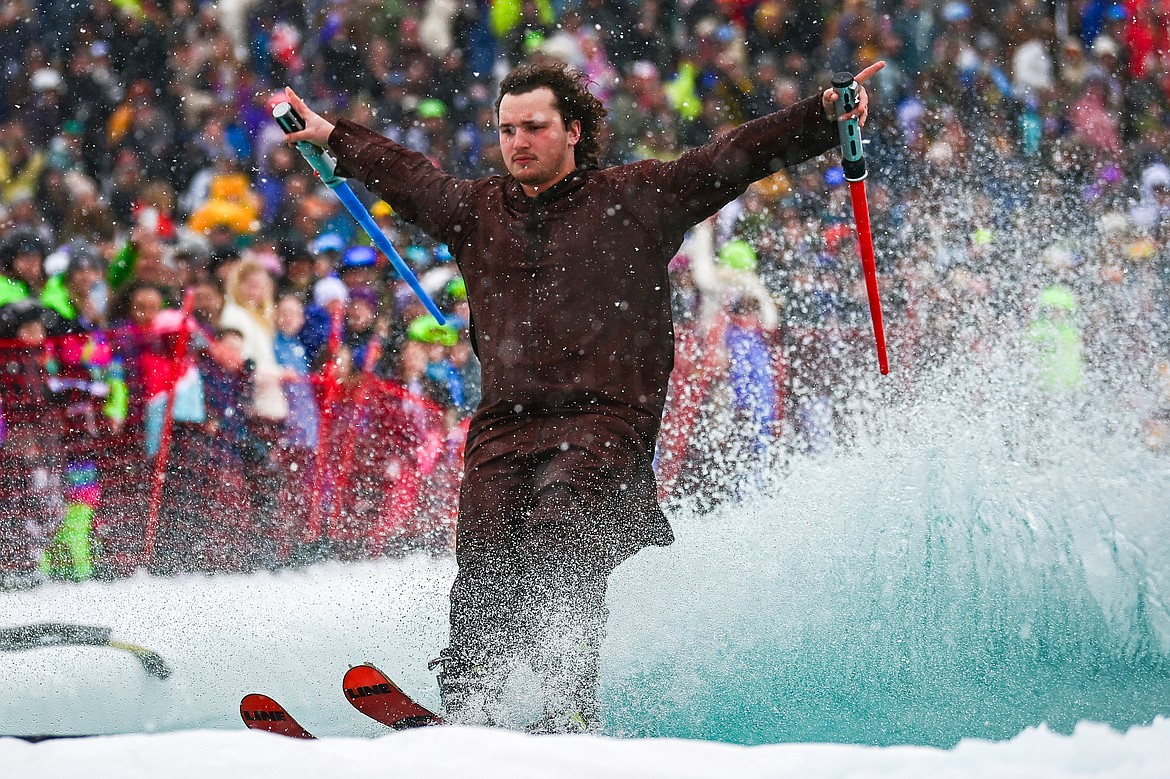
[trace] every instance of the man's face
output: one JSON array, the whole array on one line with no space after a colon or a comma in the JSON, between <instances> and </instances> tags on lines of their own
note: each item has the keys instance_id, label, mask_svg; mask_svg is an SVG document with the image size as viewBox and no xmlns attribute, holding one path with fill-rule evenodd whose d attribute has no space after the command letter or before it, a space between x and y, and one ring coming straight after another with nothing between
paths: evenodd
<instances>
[{"instance_id":1,"label":"man's face","mask_svg":"<svg viewBox=\"0 0 1170 779\"><path fill-rule=\"evenodd\" d=\"M342 280L348 288L353 289L364 287L373 287L377 279L377 272L375 266L353 266L342 268L340 274Z\"/></svg>"},{"instance_id":2,"label":"man's face","mask_svg":"<svg viewBox=\"0 0 1170 779\"><path fill-rule=\"evenodd\" d=\"M214 284L203 283L193 287L193 308L206 322L217 322L222 309L223 303L222 295Z\"/></svg>"},{"instance_id":3,"label":"man's face","mask_svg":"<svg viewBox=\"0 0 1170 779\"><path fill-rule=\"evenodd\" d=\"M351 299L348 304L346 317L349 328L358 332L365 332L372 327L376 319L376 311L367 301L359 299Z\"/></svg>"},{"instance_id":4,"label":"man's face","mask_svg":"<svg viewBox=\"0 0 1170 779\"><path fill-rule=\"evenodd\" d=\"M218 340L219 344L238 358L242 358L244 353L244 341L242 336L236 333L224 333Z\"/></svg>"},{"instance_id":5,"label":"man's face","mask_svg":"<svg viewBox=\"0 0 1170 779\"><path fill-rule=\"evenodd\" d=\"M18 328L16 335L16 340L25 345L36 346L43 345L47 338L47 332L43 323L38 320L25 323Z\"/></svg>"},{"instance_id":6,"label":"man's face","mask_svg":"<svg viewBox=\"0 0 1170 779\"><path fill-rule=\"evenodd\" d=\"M303 307L299 300L293 297L285 297L280 300L276 308L275 322L279 332L291 336L299 332L305 321Z\"/></svg>"},{"instance_id":7,"label":"man's face","mask_svg":"<svg viewBox=\"0 0 1170 779\"><path fill-rule=\"evenodd\" d=\"M504 95L499 110L499 132L500 148L506 168L524 187L527 194L534 195L559 181L575 168L574 148L580 137L580 122L574 120L566 130L559 110L554 107L555 99L553 92L548 87L541 87L530 92Z\"/></svg>"},{"instance_id":8,"label":"man's face","mask_svg":"<svg viewBox=\"0 0 1170 779\"><path fill-rule=\"evenodd\" d=\"M310 260L306 258L298 258L289 262L286 269L285 277L288 281L297 286L310 286L314 280L314 263Z\"/></svg>"}]
</instances>

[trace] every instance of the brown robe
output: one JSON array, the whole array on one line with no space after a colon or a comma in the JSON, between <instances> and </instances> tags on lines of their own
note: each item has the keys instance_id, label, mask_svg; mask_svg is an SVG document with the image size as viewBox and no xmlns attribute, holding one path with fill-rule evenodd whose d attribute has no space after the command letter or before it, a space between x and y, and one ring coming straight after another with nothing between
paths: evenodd
<instances>
[{"instance_id":1,"label":"brown robe","mask_svg":"<svg viewBox=\"0 0 1170 779\"><path fill-rule=\"evenodd\" d=\"M619 560L647 544L669 544L673 535L657 503L651 464L673 362L674 343L667 267L688 229L740 195L750 183L830 150L837 142L836 124L825 117L819 95L776 113L743 124L670 162L650 160L603 169L579 169L541 195L530 199L510 174L466 181L440 171L423 155L352 122L340 119L328 142L344 174L357 179L388 202L400 216L448 245L466 282L472 318L472 341L483 368L483 399L471 423L467 445L466 479L490 482L492 464L504 451L548 451L549 420L572 420L555 426L568 448L592 455L587 460L610 465L600 468L546 468L532 477L572 486L585 495L609 499L604 528L581 528L605 531ZM493 528L474 525L499 521L499 513L467 502L495 500L490 487L464 494L459 535L491 536Z\"/></svg>"}]
</instances>

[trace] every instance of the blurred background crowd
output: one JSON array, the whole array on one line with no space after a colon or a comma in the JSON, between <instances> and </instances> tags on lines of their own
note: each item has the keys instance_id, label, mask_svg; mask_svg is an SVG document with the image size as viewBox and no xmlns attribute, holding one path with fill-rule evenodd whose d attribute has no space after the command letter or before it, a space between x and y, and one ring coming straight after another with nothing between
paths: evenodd
<instances>
[{"instance_id":1,"label":"blurred background crowd","mask_svg":"<svg viewBox=\"0 0 1170 779\"><path fill-rule=\"evenodd\" d=\"M355 119L429 155L443 170L470 177L502 173L492 115L496 81L524 58L555 57L586 71L610 112L607 163L671 157L734 124L783 108L826 87L831 74L884 59L866 129L870 198L895 381L909 393L915 376L989 356L1006 339L1032 353L1031 378L1042 393L1063 400L1102 386L1138 412L1144 444L1163 447L1170 407L1170 2L1163 0L968 3L919 0L413 0L7 1L0 15L0 372L0 574L8 587L55 577L124 576L142 564L158 573L274 567L325 556L353 559L415 548L450 549L464 423L478 401L478 367L467 338L466 294L448 250L398 219L391 208L357 187L376 219L450 319L443 327L427 315L334 197L318 183L269 117L276 90L290 84L319 111ZM712 481L693 445L705 426L739 431L725 447L747 447L754 462L773 463L778 452L821 453L842 442L847 396L875 369L848 190L833 155L760 182L693 232L671 265L680 355L658 460L665 498Z\"/></svg>"}]
</instances>

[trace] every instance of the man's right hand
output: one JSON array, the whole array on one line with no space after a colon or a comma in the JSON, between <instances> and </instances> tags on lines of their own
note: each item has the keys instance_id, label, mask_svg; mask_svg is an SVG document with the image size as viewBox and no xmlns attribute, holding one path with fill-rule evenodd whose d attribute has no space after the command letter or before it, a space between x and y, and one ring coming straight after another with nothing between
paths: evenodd
<instances>
[{"instance_id":1,"label":"man's right hand","mask_svg":"<svg viewBox=\"0 0 1170 779\"><path fill-rule=\"evenodd\" d=\"M285 136L290 143L302 141L307 141L321 148L327 148L329 138L334 128L334 125L308 107L306 103L289 87L285 87L285 94L288 101L305 122L305 129Z\"/></svg>"},{"instance_id":2,"label":"man's right hand","mask_svg":"<svg viewBox=\"0 0 1170 779\"><path fill-rule=\"evenodd\" d=\"M835 89L831 88L825 90L822 94L822 102L827 118L831 120L842 121L851 118L857 118L859 125L864 127L868 114L869 97L863 83L885 67L885 61L878 61L868 66L855 76L855 81L859 85L858 96L858 103L855 109L839 117L836 116L836 102L839 96Z\"/></svg>"}]
</instances>

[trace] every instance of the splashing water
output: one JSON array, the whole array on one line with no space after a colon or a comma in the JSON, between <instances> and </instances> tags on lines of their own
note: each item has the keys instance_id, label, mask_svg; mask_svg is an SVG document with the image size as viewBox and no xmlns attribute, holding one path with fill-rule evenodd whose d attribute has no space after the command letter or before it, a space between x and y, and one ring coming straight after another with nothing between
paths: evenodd
<instances>
[{"instance_id":1,"label":"splashing water","mask_svg":"<svg viewBox=\"0 0 1170 779\"><path fill-rule=\"evenodd\" d=\"M1144 449L1127 414L1092 396L1061 400L1021 388L1017 363L1005 356L996 365L924 380L914 399L888 399L855 430L853 446L824 457L793 457L760 492L705 516L684 513L675 519L678 541L671 549L643 551L615 574L605 690L613 729L626 735L704 738L751 744L781 741L841 741L874 744L914 743L949 747L964 737L1004 739L1037 722L1068 733L1079 720L1101 721L1123 728L1170 713L1170 588L1170 459Z\"/></svg>"}]
</instances>

